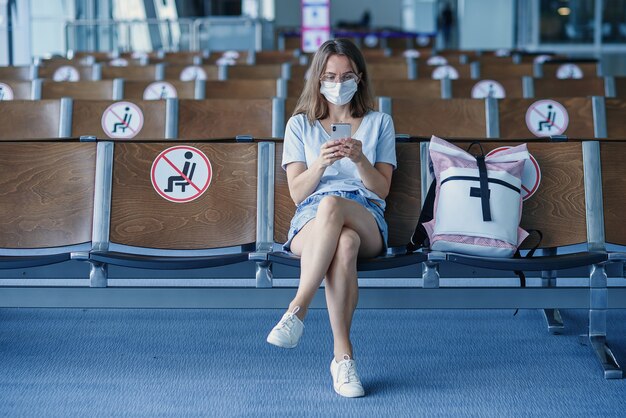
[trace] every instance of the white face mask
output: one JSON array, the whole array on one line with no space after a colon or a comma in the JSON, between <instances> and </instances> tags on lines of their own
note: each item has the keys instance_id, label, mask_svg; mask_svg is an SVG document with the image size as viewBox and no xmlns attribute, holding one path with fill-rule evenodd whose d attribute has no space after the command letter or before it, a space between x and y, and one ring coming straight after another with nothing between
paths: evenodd
<instances>
[{"instance_id":1,"label":"white face mask","mask_svg":"<svg viewBox=\"0 0 626 418\"><path fill-rule=\"evenodd\" d=\"M341 106L350 102L357 90L358 86L355 80L349 80L342 83L328 82L322 81L320 91L330 103Z\"/></svg>"}]
</instances>

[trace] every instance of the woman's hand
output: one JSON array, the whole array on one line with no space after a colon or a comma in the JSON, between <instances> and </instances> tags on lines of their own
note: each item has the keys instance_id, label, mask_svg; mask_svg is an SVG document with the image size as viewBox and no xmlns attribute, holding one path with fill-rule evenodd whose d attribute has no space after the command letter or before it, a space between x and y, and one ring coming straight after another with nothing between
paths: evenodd
<instances>
[{"instance_id":1,"label":"woman's hand","mask_svg":"<svg viewBox=\"0 0 626 418\"><path fill-rule=\"evenodd\" d=\"M342 140L332 140L324 143L320 148L320 153L319 158L321 167L325 168L331 165L335 162L344 157L343 153L342 155L344 145Z\"/></svg>"},{"instance_id":2,"label":"woman's hand","mask_svg":"<svg viewBox=\"0 0 626 418\"><path fill-rule=\"evenodd\" d=\"M341 144L341 149L339 153L342 157L346 157L355 163L359 163L364 157L362 150L362 142L358 140L351 138L347 138L339 141Z\"/></svg>"}]
</instances>

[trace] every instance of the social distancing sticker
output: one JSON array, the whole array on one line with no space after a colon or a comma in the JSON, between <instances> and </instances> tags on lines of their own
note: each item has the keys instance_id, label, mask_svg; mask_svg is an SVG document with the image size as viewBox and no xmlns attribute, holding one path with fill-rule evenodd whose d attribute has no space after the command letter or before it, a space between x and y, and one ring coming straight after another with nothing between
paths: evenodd
<instances>
[{"instance_id":1,"label":"social distancing sticker","mask_svg":"<svg viewBox=\"0 0 626 418\"><path fill-rule=\"evenodd\" d=\"M207 75L204 69L200 66L192 65L193 66L188 66L183 69L180 74L180 80L182 81L207 80Z\"/></svg>"},{"instance_id":2,"label":"social distancing sticker","mask_svg":"<svg viewBox=\"0 0 626 418\"><path fill-rule=\"evenodd\" d=\"M450 79L458 79L459 77L458 71L452 66L448 65L443 65L434 69L432 73L432 79L439 80L447 78Z\"/></svg>"},{"instance_id":3,"label":"social distancing sticker","mask_svg":"<svg viewBox=\"0 0 626 418\"><path fill-rule=\"evenodd\" d=\"M474 98L479 98L479 99L492 97L493 98L506 98L506 92L503 86L499 82L492 80L481 80L474 85L471 92L471 97Z\"/></svg>"},{"instance_id":4,"label":"social distancing sticker","mask_svg":"<svg viewBox=\"0 0 626 418\"><path fill-rule=\"evenodd\" d=\"M427 59L427 65L432 66L439 66L448 64L448 62L446 58L442 56L436 55L432 56Z\"/></svg>"},{"instance_id":5,"label":"social distancing sticker","mask_svg":"<svg viewBox=\"0 0 626 418\"><path fill-rule=\"evenodd\" d=\"M537 55L533 60L534 63L543 64L543 63L552 59L552 56L545 54L539 54L541 55Z\"/></svg>"},{"instance_id":6,"label":"social distancing sticker","mask_svg":"<svg viewBox=\"0 0 626 418\"><path fill-rule=\"evenodd\" d=\"M125 67L129 65L129 63L127 59L123 58L116 58L110 61L109 60L109 65L112 66L121 67Z\"/></svg>"},{"instance_id":7,"label":"social distancing sticker","mask_svg":"<svg viewBox=\"0 0 626 418\"><path fill-rule=\"evenodd\" d=\"M156 81L158 82L153 82L146 87L143 94L143 100L164 100L170 98L177 98L177 93L176 89L171 83L163 81Z\"/></svg>"},{"instance_id":8,"label":"social distancing sticker","mask_svg":"<svg viewBox=\"0 0 626 418\"><path fill-rule=\"evenodd\" d=\"M153 162L151 170L151 181L156 192L166 200L177 203L184 203L192 201L200 197L209 187L212 177L212 168L209 160L203 152L196 148L189 146L176 146L167 149L160 153Z\"/></svg>"},{"instance_id":9,"label":"social distancing sticker","mask_svg":"<svg viewBox=\"0 0 626 418\"><path fill-rule=\"evenodd\" d=\"M559 103L553 100L540 100L531 104L526 113L526 123L529 130L537 137L543 137L563 134L567 129L569 122L569 117L565 108Z\"/></svg>"},{"instance_id":10,"label":"social distancing sticker","mask_svg":"<svg viewBox=\"0 0 626 418\"><path fill-rule=\"evenodd\" d=\"M4 83L0 83L0 101L4 101L13 100L14 98L14 93L12 89L9 85Z\"/></svg>"},{"instance_id":11,"label":"social distancing sticker","mask_svg":"<svg viewBox=\"0 0 626 418\"><path fill-rule=\"evenodd\" d=\"M583 72L581 68L577 65L572 63L567 63L559 66L557 69L556 75L558 79L583 79Z\"/></svg>"},{"instance_id":12,"label":"social distancing sticker","mask_svg":"<svg viewBox=\"0 0 626 418\"><path fill-rule=\"evenodd\" d=\"M65 65L67 66L62 66L56 69L53 74L53 81L70 81L74 82L80 80L80 75L77 69L73 66Z\"/></svg>"},{"instance_id":13,"label":"social distancing sticker","mask_svg":"<svg viewBox=\"0 0 626 418\"><path fill-rule=\"evenodd\" d=\"M521 195L524 201L530 198L538 189L541 182L541 171L538 163L532 154L529 153L530 157L525 163L522 175ZM512 148L508 146L504 146L495 149L489 152L486 156L491 156L503 151Z\"/></svg>"},{"instance_id":14,"label":"social distancing sticker","mask_svg":"<svg viewBox=\"0 0 626 418\"><path fill-rule=\"evenodd\" d=\"M116 138L129 139L135 137L141 130L143 126L144 120L143 114L140 108L136 105L130 102L117 102L109 106L103 113L101 121L102 127L106 135L111 138Z\"/></svg>"}]
</instances>

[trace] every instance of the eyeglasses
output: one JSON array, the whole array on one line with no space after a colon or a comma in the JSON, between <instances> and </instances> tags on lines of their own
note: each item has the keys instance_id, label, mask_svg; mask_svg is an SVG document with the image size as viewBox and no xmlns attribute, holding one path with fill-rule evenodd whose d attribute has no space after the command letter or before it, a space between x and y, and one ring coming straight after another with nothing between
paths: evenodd
<instances>
[{"instance_id":1,"label":"eyeglasses","mask_svg":"<svg viewBox=\"0 0 626 418\"><path fill-rule=\"evenodd\" d=\"M360 78L353 72L346 72L346 73L339 75L332 73L326 73L321 76L320 79L323 82L342 82L340 83L346 82L352 80L356 82Z\"/></svg>"}]
</instances>

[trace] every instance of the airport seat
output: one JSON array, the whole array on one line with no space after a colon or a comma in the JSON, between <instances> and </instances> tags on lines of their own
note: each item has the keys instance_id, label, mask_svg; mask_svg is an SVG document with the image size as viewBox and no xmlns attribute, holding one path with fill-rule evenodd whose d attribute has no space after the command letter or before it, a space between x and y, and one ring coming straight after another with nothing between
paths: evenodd
<instances>
[{"instance_id":1,"label":"airport seat","mask_svg":"<svg viewBox=\"0 0 626 418\"><path fill-rule=\"evenodd\" d=\"M59 263L75 259L87 260L87 252L91 249L96 165L96 144L73 141L18 141L10 139L0 143L0 232L0 269L22 269Z\"/></svg>"},{"instance_id":2,"label":"airport seat","mask_svg":"<svg viewBox=\"0 0 626 418\"><path fill-rule=\"evenodd\" d=\"M34 81L40 99L60 99L64 97L69 97L78 100L112 100L114 95L114 80L84 81L79 81L75 82L67 81L54 81L47 79L39 79Z\"/></svg>"},{"instance_id":3,"label":"airport seat","mask_svg":"<svg viewBox=\"0 0 626 418\"><path fill-rule=\"evenodd\" d=\"M166 101L144 101L138 100L128 101L78 100L64 99L71 110L71 132L69 136L75 137L84 136L94 136L98 138L131 139L163 139L171 137L167 134L168 123L168 107Z\"/></svg>"},{"instance_id":4,"label":"airport seat","mask_svg":"<svg viewBox=\"0 0 626 418\"><path fill-rule=\"evenodd\" d=\"M0 101L0 125L4 127L0 131L0 141L12 140L17 138L22 139L57 138L65 136L65 128L62 123L62 110L61 101L57 100L15 100L11 101Z\"/></svg>"},{"instance_id":5,"label":"airport seat","mask_svg":"<svg viewBox=\"0 0 626 418\"><path fill-rule=\"evenodd\" d=\"M507 98L498 100L499 138L530 138L534 137L564 135L570 138L583 139L595 138L592 98L555 98L548 101L544 99L523 99Z\"/></svg>"},{"instance_id":6,"label":"airport seat","mask_svg":"<svg viewBox=\"0 0 626 418\"><path fill-rule=\"evenodd\" d=\"M204 100L178 100L178 132L176 137L184 140L218 138L227 138L242 135L247 135L257 138L267 138L272 137L276 129L284 129L283 108L274 110L275 103L280 103L280 99L208 99Z\"/></svg>"},{"instance_id":7,"label":"airport seat","mask_svg":"<svg viewBox=\"0 0 626 418\"><path fill-rule=\"evenodd\" d=\"M33 99L33 84L31 81L17 80L12 80L0 79L0 101L15 100L28 100Z\"/></svg>"},{"instance_id":8,"label":"airport seat","mask_svg":"<svg viewBox=\"0 0 626 418\"><path fill-rule=\"evenodd\" d=\"M102 231L110 231L103 236L100 247L90 253L90 260L95 263L145 269L193 269L220 266L247 261L249 251L253 249L256 239L258 145L254 143L209 143L157 142L147 143L118 141L99 143L113 162L112 180L97 192L110 202L110 218L95 219Z\"/></svg>"}]
</instances>

